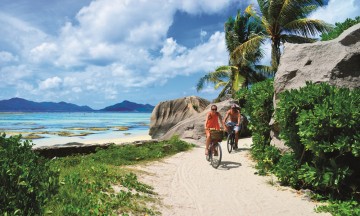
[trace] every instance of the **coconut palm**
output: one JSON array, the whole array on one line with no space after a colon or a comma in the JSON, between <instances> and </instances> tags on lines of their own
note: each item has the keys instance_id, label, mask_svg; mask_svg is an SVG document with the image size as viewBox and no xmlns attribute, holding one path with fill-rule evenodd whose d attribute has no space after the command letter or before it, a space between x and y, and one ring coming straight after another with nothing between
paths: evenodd
<instances>
[{"instance_id":1,"label":"coconut palm","mask_svg":"<svg viewBox=\"0 0 360 216\"><path fill-rule=\"evenodd\" d=\"M259 60L263 57L263 53L260 47L263 41L259 40L254 40L254 36L257 36L263 34L263 29L252 19L250 15L245 13L241 14L238 10L237 16L234 18L230 17L225 24L225 40L228 52L230 57L229 61L229 65L233 65L237 67L240 74L244 79L243 87L248 87L249 84L264 80L264 76L263 76L258 72L265 73L270 72L269 67L258 65Z\"/></svg>"},{"instance_id":2,"label":"coconut palm","mask_svg":"<svg viewBox=\"0 0 360 216\"><path fill-rule=\"evenodd\" d=\"M241 87L245 80L245 78L238 73L238 68L235 66L219 66L215 71L211 72L210 72L201 78L200 79L197 84L197 91L199 91L203 89L205 85L205 84L210 83L214 84L214 88L217 89L221 87L223 88L219 94L215 101L220 101L221 98L229 94L233 94L238 91L240 87Z\"/></svg>"},{"instance_id":3,"label":"coconut palm","mask_svg":"<svg viewBox=\"0 0 360 216\"><path fill-rule=\"evenodd\" d=\"M233 95L242 87L248 87L248 85L255 82L264 80L266 78L261 74L256 72L260 70L265 72L267 68L256 64L257 61L261 59L262 55L260 48L260 42L257 44L250 44L252 49L247 49L241 52L233 54L236 49L246 43L254 35L262 30L257 23L253 23L250 15L246 14L241 15L239 11L235 18L231 17L228 20L225 24L225 39L228 52L230 57L229 62L229 66L220 66L214 71L207 74L198 81L197 90L200 91L206 83L213 83L216 90L221 87L223 88L219 94L217 100L229 94Z\"/></svg>"},{"instance_id":4,"label":"coconut palm","mask_svg":"<svg viewBox=\"0 0 360 216\"><path fill-rule=\"evenodd\" d=\"M259 41L263 42L270 37L272 50L271 57L271 64L275 72L276 71L280 61L281 52L280 51L280 45L285 42L298 43L307 43L316 41L316 39L310 37L316 36L320 33L328 32L331 28L331 26L323 21L322 20L305 18L312 12L315 11L318 7L323 5L323 0L257 0L258 2L262 17L257 14L251 5L246 8L245 12L254 18L264 30L264 34L255 35L252 39L258 43Z\"/></svg>"}]
</instances>

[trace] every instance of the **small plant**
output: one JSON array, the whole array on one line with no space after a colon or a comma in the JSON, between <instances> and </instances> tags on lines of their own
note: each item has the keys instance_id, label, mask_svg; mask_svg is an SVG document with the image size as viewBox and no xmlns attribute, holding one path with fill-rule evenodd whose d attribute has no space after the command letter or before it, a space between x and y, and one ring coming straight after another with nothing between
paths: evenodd
<instances>
[{"instance_id":1,"label":"small plant","mask_svg":"<svg viewBox=\"0 0 360 216\"><path fill-rule=\"evenodd\" d=\"M174 137L168 141L156 142L139 145L110 146L108 149L99 149L96 153L88 155L82 155L60 158L51 161L51 166L56 169L60 169L60 186L59 193L51 199L45 208L49 214L56 215L156 215L159 213L154 210L150 209L150 204L155 202L153 188L148 185L139 182L137 176L122 166L129 165L154 160L186 150L191 149L192 145L181 140L177 137Z\"/></svg>"},{"instance_id":2,"label":"small plant","mask_svg":"<svg viewBox=\"0 0 360 216\"><path fill-rule=\"evenodd\" d=\"M360 204L358 201L354 200L351 200L347 201L331 201L330 204L322 206L320 206L316 208L316 212L328 212L335 216L353 216L360 215Z\"/></svg>"},{"instance_id":3,"label":"small plant","mask_svg":"<svg viewBox=\"0 0 360 216\"><path fill-rule=\"evenodd\" d=\"M358 16L353 19L347 18L344 22L340 23L335 23L335 28L331 31L327 33L321 34L321 41L326 41L331 40L336 38L343 32L347 29L357 24L358 23L360 23L360 16Z\"/></svg>"},{"instance_id":4,"label":"small plant","mask_svg":"<svg viewBox=\"0 0 360 216\"><path fill-rule=\"evenodd\" d=\"M21 136L12 136L7 139L5 134L0 135L0 185L0 215L39 215L43 214L43 207L48 201L58 190L58 171L51 170L47 160L41 157L32 151L32 143L25 141L21 142Z\"/></svg>"}]
</instances>

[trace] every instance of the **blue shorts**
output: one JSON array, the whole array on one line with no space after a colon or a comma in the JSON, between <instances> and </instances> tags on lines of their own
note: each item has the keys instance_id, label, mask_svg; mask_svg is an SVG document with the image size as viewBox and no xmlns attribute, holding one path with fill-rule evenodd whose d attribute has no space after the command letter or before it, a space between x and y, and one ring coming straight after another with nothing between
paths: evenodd
<instances>
[{"instance_id":1,"label":"blue shorts","mask_svg":"<svg viewBox=\"0 0 360 216\"><path fill-rule=\"evenodd\" d=\"M241 131L240 130L240 126L237 126L236 123L232 122L231 123L230 121L226 123L226 126L231 127L233 127L233 130L237 132Z\"/></svg>"}]
</instances>

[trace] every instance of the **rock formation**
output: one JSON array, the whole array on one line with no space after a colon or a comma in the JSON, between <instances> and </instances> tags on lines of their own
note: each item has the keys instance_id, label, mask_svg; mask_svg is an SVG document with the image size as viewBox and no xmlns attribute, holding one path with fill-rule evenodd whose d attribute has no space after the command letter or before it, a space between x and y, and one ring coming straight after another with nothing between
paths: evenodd
<instances>
[{"instance_id":1,"label":"rock formation","mask_svg":"<svg viewBox=\"0 0 360 216\"><path fill-rule=\"evenodd\" d=\"M276 100L279 93L285 90L303 87L307 81L312 81L313 83L324 82L341 87L355 88L360 87L360 23L343 32L338 38L330 41L302 44L296 44L286 43L284 47L284 52L280 60L280 64L276 74L274 83L275 97Z\"/></svg>"},{"instance_id":2,"label":"rock formation","mask_svg":"<svg viewBox=\"0 0 360 216\"><path fill-rule=\"evenodd\" d=\"M276 108L276 102L278 99L278 94L286 90L299 88L305 86L307 81L310 81L314 83L324 82L341 87L354 88L360 87L360 23L343 32L338 38L328 41L304 44L294 44L286 43L284 46L284 51L281 57L279 67L275 77L274 84L275 95L274 98L274 105ZM272 134L273 138L272 143L281 145L277 138L278 130L272 119L273 130Z\"/></svg>"},{"instance_id":3,"label":"rock formation","mask_svg":"<svg viewBox=\"0 0 360 216\"><path fill-rule=\"evenodd\" d=\"M169 129L179 122L203 111L210 103L210 102L202 98L194 96L188 96L190 97L181 98L173 100L161 102L155 107L152 113L151 118L149 134L152 138L158 138L165 134Z\"/></svg>"},{"instance_id":4,"label":"rock formation","mask_svg":"<svg viewBox=\"0 0 360 216\"><path fill-rule=\"evenodd\" d=\"M179 122L164 134L161 138L162 139L169 139L174 135L179 135L180 138L193 139L200 140L204 142L205 142L205 135L204 126L206 115L210 110L212 104L209 104L202 112L196 115L194 115ZM219 111L223 118L226 112L235 101L231 100L227 100L218 103L214 103L218 108L218 113Z\"/></svg>"}]
</instances>

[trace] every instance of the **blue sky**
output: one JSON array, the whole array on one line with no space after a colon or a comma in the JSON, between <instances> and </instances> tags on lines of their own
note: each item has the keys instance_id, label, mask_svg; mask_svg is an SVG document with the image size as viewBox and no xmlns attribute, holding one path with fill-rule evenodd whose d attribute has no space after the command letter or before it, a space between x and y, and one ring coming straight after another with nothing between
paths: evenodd
<instances>
[{"instance_id":1,"label":"blue sky","mask_svg":"<svg viewBox=\"0 0 360 216\"><path fill-rule=\"evenodd\" d=\"M210 85L200 92L196 92L195 86L200 77L219 66L228 63L228 54L225 47L223 25L229 16L235 16L237 9L243 9L252 2L256 7L256 0L132 0L0 0L0 100L18 97L40 102L45 101L59 102L63 101L80 105L88 105L96 110L125 100L155 105L161 101L170 100L191 95L196 95L211 100L216 97L217 93ZM333 24L360 15L359 0L330 0L327 5L310 16ZM270 52L269 47L265 46L266 51ZM269 59L265 57L264 64Z\"/></svg>"}]
</instances>

